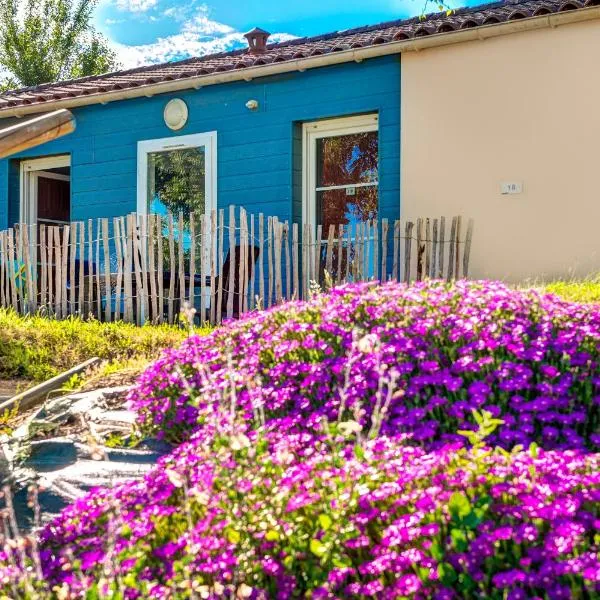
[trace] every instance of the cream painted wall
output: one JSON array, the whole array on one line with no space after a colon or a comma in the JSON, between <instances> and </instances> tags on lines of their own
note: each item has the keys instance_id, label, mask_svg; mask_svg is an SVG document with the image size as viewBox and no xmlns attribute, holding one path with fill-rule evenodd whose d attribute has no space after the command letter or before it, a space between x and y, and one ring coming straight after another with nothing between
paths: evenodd
<instances>
[{"instance_id":1,"label":"cream painted wall","mask_svg":"<svg viewBox=\"0 0 600 600\"><path fill-rule=\"evenodd\" d=\"M402 217L432 216L461 214L476 219L471 259L471 276L519 281L588 275L600 271L600 20L490 39L402 54L402 166ZM501 195L500 186L502 182L523 182L523 194Z\"/></svg>"}]
</instances>

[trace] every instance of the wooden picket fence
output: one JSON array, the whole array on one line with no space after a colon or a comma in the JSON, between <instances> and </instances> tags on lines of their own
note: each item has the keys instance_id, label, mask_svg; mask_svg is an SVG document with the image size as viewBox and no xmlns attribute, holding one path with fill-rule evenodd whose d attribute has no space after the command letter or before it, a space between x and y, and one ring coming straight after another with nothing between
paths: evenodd
<instances>
[{"instance_id":1,"label":"wooden picket fence","mask_svg":"<svg viewBox=\"0 0 600 600\"><path fill-rule=\"evenodd\" d=\"M214 324L249 311L269 307L289 299L308 298L316 286L338 285L349 281L388 280L410 282L427 278L454 279L467 276L474 223L470 219L464 228L462 217L421 218L414 221L387 220L332 226L325 232L321 226L283 222L276 217L248 214L245 209L232 207L207 215L130 215L71 223L64 226L30 226L22 225L0 232L0 307L11 307L20 314L44 313L61 319L74 314L108 321L147 322L176 322L183 308L195 308L197 320Z\"/></svg>"}]
</instances>

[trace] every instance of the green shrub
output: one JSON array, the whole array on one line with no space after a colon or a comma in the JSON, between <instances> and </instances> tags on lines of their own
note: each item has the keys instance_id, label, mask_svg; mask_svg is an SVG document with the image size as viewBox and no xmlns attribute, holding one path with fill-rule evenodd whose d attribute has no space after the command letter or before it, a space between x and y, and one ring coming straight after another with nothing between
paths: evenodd
<instances>
[{"instance_id":1,"label":"green shrub","mask_svg":"<svg viewBox=\"0 0 600 600\"><path fill-rule=\"evenodd\" d=\"M179 344L187 336L187 331L177 326L161 325L146 325L142 327L124 323L103 323L94 320L86 321L76 317L60 320L39 316L20 316L11 310L0 309L0 378L13 378L18 377L35 381L43 381L94 356L111 361L122 361L138 357L156 358L162 349Z\"/></svg>"}]
</instances>

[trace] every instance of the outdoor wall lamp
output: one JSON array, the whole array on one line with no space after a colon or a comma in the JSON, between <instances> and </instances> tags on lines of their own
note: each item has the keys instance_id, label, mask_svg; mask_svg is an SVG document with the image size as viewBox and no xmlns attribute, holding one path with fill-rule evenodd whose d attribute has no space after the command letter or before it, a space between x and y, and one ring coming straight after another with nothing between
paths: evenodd
<instances>
[{"instance_id":1,"label":"outdoor wall lamp","mask_svg":"<svg viewBox=\"0 0 600 600\"><path fill-rule=\"evenodd\" d=\"M247 109L251 111L255 111L258 109L259 105L258 101L254 99L252 99L247 101L245 105Z\"/></svg>"}]
</instances>

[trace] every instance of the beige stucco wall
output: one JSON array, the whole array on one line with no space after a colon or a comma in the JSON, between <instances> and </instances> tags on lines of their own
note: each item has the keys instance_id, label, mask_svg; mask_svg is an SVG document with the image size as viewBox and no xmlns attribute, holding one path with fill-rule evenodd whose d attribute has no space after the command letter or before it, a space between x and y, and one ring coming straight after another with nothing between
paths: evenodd
<instances>
[{"instance_id":1,"label":"beige stucco wall","mask_svg":"<svg viewBox=\"0 0 600 600\"><path fill-rule=\"evenodd\" d=\"M473 276L518 281L589 275L600 271L600 20L532 32L518 33L493 39L402 54L402 184L401 211L403 217L431 216L460 214L476 219L470 272ZM522 182L523 193L515 195L501 195L500 182Z\"/></svg>"}]
</instances>

